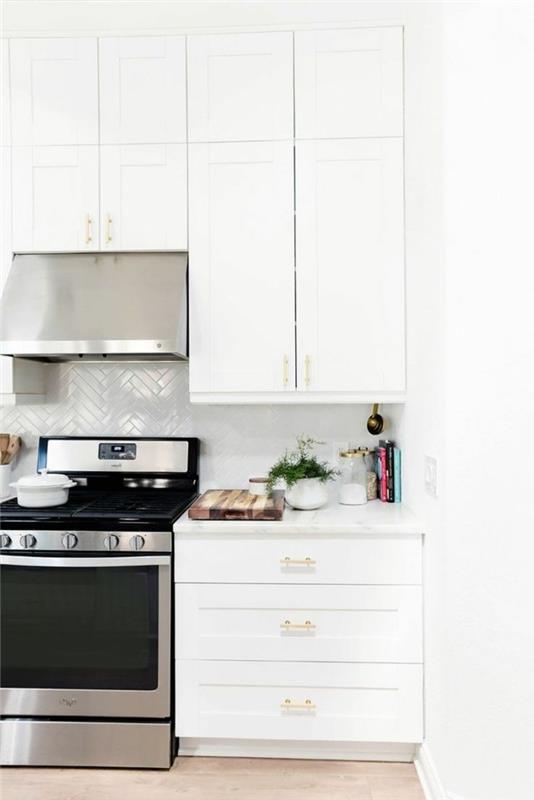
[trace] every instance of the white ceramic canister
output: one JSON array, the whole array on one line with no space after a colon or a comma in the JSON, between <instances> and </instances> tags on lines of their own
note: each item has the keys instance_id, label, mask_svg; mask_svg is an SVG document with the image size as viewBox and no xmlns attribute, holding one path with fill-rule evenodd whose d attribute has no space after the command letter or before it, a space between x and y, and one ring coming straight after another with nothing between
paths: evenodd
<instances>
[{"instance_id":1,"label":"white ceramic canister","mask_svg":"<svg viewBox=\"0 0 534 800\"><path fill-rule=\"evenodd\" d=\"M10 487L11 473L11 464L5 465L0 465L0 498L6 498L12 494Z\"/></svg>"},{"instance_id":2,"label":"white ceramic canister","mask_svg":"<svg viewBox=\"0 0 534 800\"><path fill-rule=\"evenodd\" d=\"M249 480L249 493L256 495L267 495L267 483L268 479L265 477L250 477Z\"/></svg>"}]
</instances>

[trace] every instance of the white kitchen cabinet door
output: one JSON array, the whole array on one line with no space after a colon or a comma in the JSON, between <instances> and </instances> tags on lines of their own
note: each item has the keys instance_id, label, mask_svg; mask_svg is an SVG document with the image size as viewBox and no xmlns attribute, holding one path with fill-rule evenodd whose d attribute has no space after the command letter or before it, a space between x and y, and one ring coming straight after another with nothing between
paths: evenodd
<instances>
[{"instance_id":1,"label":"white kitchen cabinet door","mask_svg":"<svg viewBox=\"0 0 534 800\"><path fill-rule=\"evenodd\" d=\"M112 250L187 250L187 160L185 144L160 145L105 145L101 147L101 248Z\"/></svg>"},{"instance_id":2,"label":"white kitchen cabinet door","mask_svg":"<svg viewBox=\"0 0 534 800\"><path fill-rule=\"evenodd\" d=\"M423 715L422 666L414 664L327 663L243 661L198 661L176 660L176 735L180 737L199 737L311 741L394 742L416 743L421 741Z\"/></svg>"},{"instance_id":3,"label":"white kitchen cabinet door","mask_svg":"<svg viewBox=\"0 0 534 800\"><path fill-rule=\"evenodd\" d=\"M100 128L102 144L154 143L181 143L186 141L186 89L185 36L168 37L116 37L99 39Z\"/></svg>"},{"instance_id":4,"label":"white kitchen cabinet door","mask_svg":"<svg viewBox=\"0 0 534 800\"><path fill-rule=\"evenodd\" d=\"M338 138L386 136L403 136L403 35L401 27L359 29L299 32L295 33L295 102L297 138Z\"/></svg>"},{"instance_id":5,"label":"white kitchen cabinet door","mask_svg":"<svg viewBox=\"0 0 534 800\"><path fill-rule=\"evenodd\" d=\"M290 142L258 142L254 143L199 144L189 145L189 215L190 311L190 392L283 391L294 387L294 244L293 207L293 148Z\"/></svg>"},{"instance_id":6,"label":"white kitchen cabinet door","mask_svg":"<svg viewBox=\"0 0 534 800\"><path fill-rule=\"evenodd\" d=\"M364 536L348 540L342 537L336 538L333 534L314 537L276 535L276 524L269 536L244 529L242 534L225 534L224 548L214 546L214 536L200 537L198 533L177 536L175 540L175 582L180 583L222 583L294 585L304 584L417 585L422 583L422 565L421 538L417 536Z\"/></svg>"},{"instance_id":7,"label":"white kitchen cabinet door","mask_svg":"<svg viewBox=\"0 0 534 800\"><path fill-rule=\"evenodd\" d=\"M282 585L276 584L198 584L176 584L176 651L181 659L343 662L368 662L415 663L422 662L422 586L410 586Z\"/></svg>"},{"instance_id":8,"label":"white kitchen cabinet door","mask_svg":"<svg viewBox=\"0 0 534 800\"><path fill-rule=\"evenodd\" d=\"M81 145L98 143L98 99L97 40L93 38L64 38L36 39L11 39L10 46L12 120L12 139L14 145Z\"/></svg>"},{"instance_id":9,"label":"white kitchen cabinet door","mask_svg":"<svg viewBox=\"0 0 534 800\"><path fill-rule=\"evenodd\" d=\"M189 142L245 141L289 139L293 137L293 45L291 32L192 36L188 38L188 108Z\"/></svg>"},{"instance_id":10,"label":"white kitchen cabinet door","mask_svg":"<svg viewBox=\"0 0 534 800\"><path fill-rule=\"evenodd\" d=\"M25 147L13 147L13 251L82 251L99 249L98 216L98 146L68 147Z\"/></svg>"},{"instance_id":11,"label":"white kitchen cabinet door","mask_svg":"<svg viewBox=\"0 0 534 800\"><path fill-rule=\"evenodd\" d=\"M368 392L401 392L405 390L404 257L403 211L403 148L401 139L349 140L298 142L296 153L296 177L297 349L298 354L297 387L305 391Z\"/></svg>"}]
</instances>

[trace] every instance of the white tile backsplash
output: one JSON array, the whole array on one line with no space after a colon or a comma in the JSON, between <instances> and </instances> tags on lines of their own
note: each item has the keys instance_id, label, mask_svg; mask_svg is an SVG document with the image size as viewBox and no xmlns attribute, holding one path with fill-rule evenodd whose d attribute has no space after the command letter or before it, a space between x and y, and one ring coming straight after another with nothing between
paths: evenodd
<instances>
[{"instance_id":1,"label":"white tile backsplash","mask_svg":"<svg viewBox=\"0 0 534 800\"><path fill-rule=\"evenodd\" d=\"M202 442L200 471L202 488L218 487L223 488L246 487L250 475L263 475L284 450L292 447L298 434L305 433L326 442L320 449L321 457L330 461L339 444L377 442L367 433L365 425L371 407L364 405L328 405L268 406L246 405L210 406L190 404L188 390L188 367L187 363L87 364L68 363L47 365L47 401L42 404L27 404L2 408L1 430L22 435L24 448L14 470L14 476L34 471L36 463L36 446L39 435L81 435L198 436ZM392 421L388 435L392 438L402 407L390 405L382 412Z\"/></svg>"}]
</instances>

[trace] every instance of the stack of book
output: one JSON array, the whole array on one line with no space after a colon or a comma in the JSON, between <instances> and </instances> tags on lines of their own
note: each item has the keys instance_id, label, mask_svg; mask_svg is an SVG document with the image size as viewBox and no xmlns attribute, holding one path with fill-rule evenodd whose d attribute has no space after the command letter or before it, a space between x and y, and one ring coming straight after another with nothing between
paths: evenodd
<instances>
[{"instance_id":1,"label":"stack of book","mask_svg":"<svg viewBox=\"0 0 534 800\"><path fill-rule=\"evenodd\" d=\"M379 445L376 449L376 464L378 488L378 497L383 502L402 502L401 456L401 450L396 446L394 441L388 440L379 440Z\"/></svg>"}]
</instances>

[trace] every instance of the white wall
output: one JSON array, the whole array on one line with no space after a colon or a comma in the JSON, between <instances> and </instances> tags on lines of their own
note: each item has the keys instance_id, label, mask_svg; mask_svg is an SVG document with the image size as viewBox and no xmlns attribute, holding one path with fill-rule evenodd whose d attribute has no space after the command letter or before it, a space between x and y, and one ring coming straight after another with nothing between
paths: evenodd
<instances>
[{"instance_id":1,"label":"white wall","mask_svg":"<svg viewBox=\"0 0 534 800\"><path fill-rule=\"evenodd\" d=\"M446 326L445 331L445 475L444 498L446 553L445 621L447 630L447 747L433 748L450 794L475 800L526 800L534 795L534 597L532 576L534 565L532 498L532 418L534 399L532 380L533 304L533 107L532 18L524 5L505 3L481 7L476 4L448 6L444 19L444 217Z\"/></svg>"},{"instance_id":2,"label":"white wall","mask_svg":"<svg viewBox=\"0 0 534 800\"><path fill-rule=\"evenodd\" d=\"M424 545L425 613L425 725L427 738L438 752L445 748L452 734L445 729L444 721L447 711L447 701L443 688L447 679L448 663L444 598L446 533L443 522L443 503L424 493L424 459L427 454L438 460L438 481L443 469L444 411L444 329L445 325L443 227L443 177L444 167L443 144L443 84L442 67L443 25L440 4L423 3L419 15L405 27L405 97L406 119L405 153L406 175L406 267L408 396L398 436L404 455L404 498L421 520L426 534Z\"/></svg>"},{"instance_id":3,"label":"white wall","mask_svg":"<svg viewBox=\"0 0 534 800\"><path fill-rule=\"evenodd\" d=\"M534 404L532 377L533 310L532 299L533 142L532 109L533 98L532 27L525 4L443 4L442 18L425 29L426 65L417 84L407 86L407 101L430 103L431 115L417 117L425 126L407 135L407 162L419 158L423 174L407 190L407 225L409 397L403 417L401 437L407 454L406 496L423 520L428 534L425 545L426 728L425 757L433 765L440 791L451 800L526 800L534 795L534 733L534 627L532 483L532 415ZM439 494L436 500L425 494L422 478L424 453L438 457ZM437 83L437 95L431 91L433 77Z\"/></svg>"}]
</instances>

